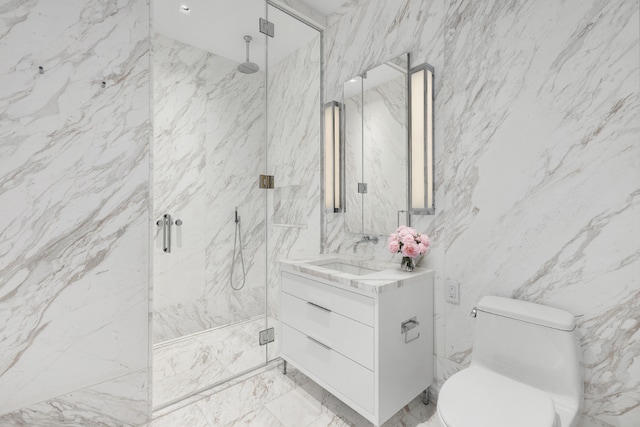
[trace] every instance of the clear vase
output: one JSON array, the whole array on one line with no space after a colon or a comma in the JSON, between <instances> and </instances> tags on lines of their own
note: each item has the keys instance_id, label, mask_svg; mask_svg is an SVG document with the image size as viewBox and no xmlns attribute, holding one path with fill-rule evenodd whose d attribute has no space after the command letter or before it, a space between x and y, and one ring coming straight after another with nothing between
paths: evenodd
<instances>
[{"instance_id":1,"label":"clear vase","mask_svg":"<svg viewBox=\"0 0 640 427\"><path fill-rule=\"evenodd\" d=\"M403 257L402 260L401 265L401 269L404 271L412 272L414 270L415 266L414 258L408 257Z\"/></svg>"}]
</instances>

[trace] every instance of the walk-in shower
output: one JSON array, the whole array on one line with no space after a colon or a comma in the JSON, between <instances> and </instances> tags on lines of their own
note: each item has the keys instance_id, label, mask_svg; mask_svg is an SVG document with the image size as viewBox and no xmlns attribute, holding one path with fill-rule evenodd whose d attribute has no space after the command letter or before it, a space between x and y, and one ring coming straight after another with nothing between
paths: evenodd
<instances>
[{"instance_id":1,"label":"walk-in shower","mask_svg":"<svg viewBox=\"0 0 640 427\"><path fill-rule=\"evenodd\" d=\"M269 343L274 335L277 341L277 314L278 259L313 241L320 242L318 227L307 227L308 218L319 218L319 184L320 114L321 32L265 0L213 0L192 6L187 16L169 2L155 0L152 38L153 150L153 185L154 223L152 335L153 361L152 392L154 409L163 408L278 358L277 349ZM259 18L269 21L276 29L275 38L259 32ZM273 176L275 185L262 189L258 184L261 175ZM171 220L180 217L182 226Z\"/></svg>"}]
</instances>

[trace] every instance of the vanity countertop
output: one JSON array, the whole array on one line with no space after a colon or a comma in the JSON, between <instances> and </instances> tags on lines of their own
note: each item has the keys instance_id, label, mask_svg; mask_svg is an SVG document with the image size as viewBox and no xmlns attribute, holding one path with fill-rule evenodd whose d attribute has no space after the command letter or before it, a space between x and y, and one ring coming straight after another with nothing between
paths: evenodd
<instances>
[{"instance_id":1,"label":"vanity countertop","mask_svg":"<svg viewBox=\"0 0 640 427\"><path fill-rule=\"evenodd\" d=\"M322 254L303 259L286 259L280 260L281 270L296 273L301 273L328 281L337 286L348 288L353 288L376 294L402 287L407 280L423 275L433 275L433 271L422 268L415 268L413 272L408 272L401 270L399 262L393 263L375 260L354 258L339 254ZM363 271L364 273L354 274L328 267L332 264L346 265L350 269Z\"/></svg>"}]
</instances>

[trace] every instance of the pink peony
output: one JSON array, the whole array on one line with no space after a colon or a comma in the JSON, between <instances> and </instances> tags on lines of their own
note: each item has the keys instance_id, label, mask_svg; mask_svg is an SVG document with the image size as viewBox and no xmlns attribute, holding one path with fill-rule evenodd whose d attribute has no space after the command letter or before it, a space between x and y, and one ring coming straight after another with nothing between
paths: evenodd
<instances>
[{"instance_id":1,"label":"pink peony","mask_svg":"<svg viewBox=\"0 0 640 427\"><path fill-rule=\"evenodd\" d=\"M412 244L403 244L402 251L402 255L405 256L413 258L417 257L419 255L418 250L418 246L414 243L410 243Z\"/></svg>"},{"instance_id":2,"label":"pink peony","mask_svg":"<svg viewBox=\"0 0 640 427\"><path fill-rule=\"evenodd\" d=\"M393 233L389 235L388 241L389 243L393 241L399 242L399 237L398 233Z\"/></svg>"},{"instance_id":3,"label":"pink peony","mask_svg":"<svg viewBox=\"0 0 640 427\"><path fill-rule=\"evenodd\" d=\"M391 241L390 243L389 241L388 247L389 251L393 254L397 253L399 250L399 243L396 241Z\"/></svg>"},{"instance_id":4,"label":"pink peony","mask_svg":"<svg viewBox=\"0 0 640 427\"><path fill-rule=\"evenodd\" d=\"M412 235L406 234L408 235L401 236L401 241L403 245L414 244L416 243L415 237Z\"/></svg>"},{"instance_id":5,"label":"pink peony","mask_svg":"<svg viewBox=\"0 0 640 427\"><path fill-rule=\"evenodd\" d=\"M425 234L421 234L419 237L420 242L425 246L428 247L430 246L430 241L429 237Z\"/></svg>"},{"instance_id":6,"label":"pink peony","mask_svg":"<svg viewBox=\"0 0 640 427\"><path fill-rule=\"evenodd\" d=\"M404 236L414 236L414 238L417 234L416 230L410 227L404 226L400 226L397 230L396 232L399 236L401 240Z\"/></svg>"},{"instance_id":7,"label":"pink peony","mask_svg":"<svg viewBox=\"0 0 640 427\"><path fill-rule=\"evenodd\" d=\"M422 243L420 243L416 246L418 246L418 251L420 255L421 255L425 254L427 250L427 246L426 246Z\"/></svg>"}]
</instances>

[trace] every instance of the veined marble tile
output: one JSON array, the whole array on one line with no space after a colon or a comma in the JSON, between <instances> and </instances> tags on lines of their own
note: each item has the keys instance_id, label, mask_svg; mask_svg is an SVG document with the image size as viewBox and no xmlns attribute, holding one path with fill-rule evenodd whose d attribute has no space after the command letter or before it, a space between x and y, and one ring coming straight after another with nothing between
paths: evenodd
<instances>
[{"instance_id":1,"label":"veined marble tile","mask_svg":"<svg viewBox=\"0 0 640 427\"><path fill-rule=\"evenodd\" d=\"M149 410L148 393L149 372L144 370L114 379L101 384L76 391L5 414L0 416L0 424L7 427L18 426L43 427L54 426L128 426L135 427L147 422Z\"/></svg>"},{"instance_id":2,"label":"veined marble tile","mask_svg":"<svg viewBox=\"0 0 640 427\"><path fill-rule=\"evenodd\" d=\"M56 414L57 408L47 412L39 403L66 399L72 390L92 390L93 385L147 368L148 363L146 338L148 333L148 258L147 254L149 205L147 194L149 182L148 138L149 118L148 22L149 6L147 1L100 2L71 0L62 7L55 1L6 2L0 13L4 25L0 35L0 159L0 202L2 206L0 255L0 414L37 404L37 408L20 414L36 423L46 423L46 414ZM61 417L97 414L92 403L70 397L59 411Z\"/></svg>"},{"instance_id":3,"label":"veined marble tile","mask_svg":"<svg viewBox=\"0 0 640 427\"><path fill-rule=\"evenodd\" d=\"M362 72L407 52L411 52L416 55L412 62L417 64L428 60L437 70L441 68L444 31L443 27L445 7L445 2L440 0L426 1L412 1L400 0L384 1L378 0L374 1L350 0L331 17L325 34L326 100L339 99L343 82ZM376 23L378 31L371 31L371 23Z\"/></svg>"},{"instance_id":4,"label":"veined marble tile","mask_svg":"<svg viewBox=\"0 0 640 427\"><path fill-rule=\"evenodd\" d=\"M272 369L221 391L194 403L204 413L207 420L211 425L226 425L233 422L243 415L262 407L263 405L297 387L296 382L283 374L278 370Z\"/></svg>"},{"instance_id":5,"label":"veined marble tile","mask_svg":"<svg viewBox=\"0 0 640 427\"><path fill-rule=\"evenodd\" d=\"M258 345L258 332L265 328L265 318L261 317L255 319L203 332L154 346L153 391L153 406L158 407L184 396L263 364L266 359L266 347Z\"/></svg>"},{"instance_id":6,"label":"veined marble tile","mask_svg":"<svg viewBox=\"0 0 640 427\"><path fill-rule=\"evenodd\" d=\"M235 426L239 425L274 426L355 426L370 427L371 423L294 368L290 368L287 375L281 374L279 365L277 369L273 367L230 385L226 384L205 398L202 397L189 405L155 419L151 426L168 425L172 422L176 425L217 426ZM399 426L423 426L439 427L434 404L423 405L421 396L417 396L382 426L384 427ZM206 425L202 419L202 413L207 421Z\"/></svg>"},{"instance_id":7,"label":"veined marble tile","mask_svg":"<svg viewBox=\"0 0 640 427\"><path fill-rule=\"evenodd\" d=\"M226 427L235 427L239 426L256 427L282 427L284 426L269 410L264 407L248 413L226 425Z\"/></svg>"},{"instance_id":8,"label":"veined marble tile","mask_svg":"<svg viewBox=\"0 0 640 427\"><path fill-rule=\"evenodd\" d=\"M147 427L174 427L178 426L201 427L214 427L207 421L205 416L197 405L192 404L176 410L157 418L155 418L147 424Z\"/></svg>"},{"instance_id":9,"label":"veined marble tile","mask_svg":"<svg viewBox=\"0 0 640 427\"><path fill-rule=\"evenodd\" d=\"M265 406L280 422L284 427L294 427L304 425L308 425L321 416L321 403L308 395L304 388L297 388L267 403Z\"/></svg>"}]
</instances>

